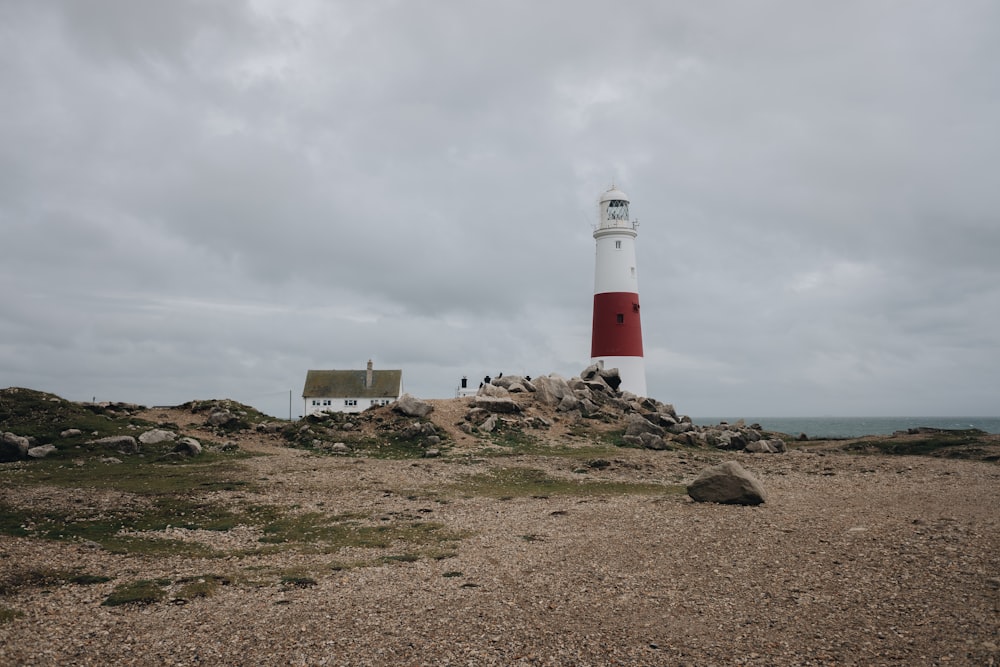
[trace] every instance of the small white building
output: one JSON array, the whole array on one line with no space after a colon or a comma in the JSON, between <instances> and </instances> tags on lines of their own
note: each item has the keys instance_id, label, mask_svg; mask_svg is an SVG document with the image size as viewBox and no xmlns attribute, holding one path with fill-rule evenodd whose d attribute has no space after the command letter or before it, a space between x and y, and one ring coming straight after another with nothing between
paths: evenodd
<instances>
[{"instance_id":1,"label":"small white building","mask_svg":"<svg viewBox=\"0 0 1000 667\"><path fill-rule=\"evenodd\" d=\"M304 416L319 412L342 412L353 413L360 412L370 407L390 404L398 399L402 392L402 371L397 369L391 370L373 370L373 363L369 359L366 370L308 370L303 391Z\"/></svg>"}]
</instances>

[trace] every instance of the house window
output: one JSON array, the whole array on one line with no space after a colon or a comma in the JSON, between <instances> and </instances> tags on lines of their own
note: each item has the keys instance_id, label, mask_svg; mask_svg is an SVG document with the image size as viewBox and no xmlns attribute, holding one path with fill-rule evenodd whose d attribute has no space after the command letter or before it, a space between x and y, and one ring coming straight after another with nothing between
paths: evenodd
<instances>
[{"instance_id":1,"label":"house window","mask_svg":"<svg viewBox=\"0 0 1000 667\"><path fill-rule=\"evenodd\" d=\"M321 401L313 399L315 400L312 400L312 404L313 406L317 406L321 403L319 402Z\"/></svg>"},{"instance_id":2,"label":"house window","mask_svg":"<svg viewBox=\"0 0 1000 667\"><path fill-rule=\"evenodd\" d=\"M332 400L328 399L324 399L322 404L325 406L331 406L332 404Z\"/></svg>"},{"instance_id":3,"label":"house window","mask_svg":"<svg viewBox=\"0 0 1000 667\"><path fill-rule=\"evenodd\" d=\"M617 324L623 324L624 322L624 314L622 313L618 313L616 317Z\"/></svg>"},{"instance_id":4,"label":"house window","mask_svg":"<svg viewBox=\"0 0 1000 667\"><path fill-rule=\"evenodd\" d=\"M349 407L352 406L356 406L357 404L357 400L355 399L345 399L344 404L344 405Z\"/></svg>"}]
</instances>

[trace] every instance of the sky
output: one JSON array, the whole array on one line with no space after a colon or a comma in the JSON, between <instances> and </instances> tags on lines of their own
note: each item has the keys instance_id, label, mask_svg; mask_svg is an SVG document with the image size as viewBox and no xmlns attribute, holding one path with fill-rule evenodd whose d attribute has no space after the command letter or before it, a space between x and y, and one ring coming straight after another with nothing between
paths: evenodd
<instances>
[{"instance_id":1,"label":"sky","mask_svg":"<svg viewBox=\"0 0 1000 667\"><path fill-rule=\"evenodd\" d=\"M637 258L648 393L690 416L999 415L1000 402L1000 4L984 0L709 1L705 2L287 1L5 0L0 12L0 384L52 392L69 399L172 405L195 399L232 398L277 416L302 414L302 388L309 369L402 369L404 390L421 398L451 398L463 375L476 384L487 373L576 376L589 364L597 200L613 184L628 193L638 226Z\"/></svg>"}]
</instances>

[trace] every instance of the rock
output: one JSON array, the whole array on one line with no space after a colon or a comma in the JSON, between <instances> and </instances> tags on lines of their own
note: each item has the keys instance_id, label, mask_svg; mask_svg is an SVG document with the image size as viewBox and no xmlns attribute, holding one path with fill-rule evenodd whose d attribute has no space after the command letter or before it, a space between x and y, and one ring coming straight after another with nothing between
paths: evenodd
<instances>
[{"instance_id":1,"label":"rock","mask_svg":"<svg viewBox=\"0 0 1000 667\"><path fill-rule=\"evenodd\" d=\"M688 495L697 502L713 502L726 504L757 505L765 502L765 492L759 481L735 461L729 461L704 469L687 488Z\"/></svg>"},{"instance_id":2,"label":"rock","mask_svg":"<svg viewBox=\"0 0 1000 667\"><path fill-rule=\"evenodd\" d=\"M226 441L219 449L224 452L235 451L240 449L238 443L231 441Z\"/></svg>"},{"instance_id":3,"label":"rock","mask_svg":"<svg viewBox=\"0 0 1000 667\"><path fill-rule=\"evenodd\" d=\"M440 456L440 450L435 448L430 448L432 449L427 449L424 453L424 457L429 458L435 458Z\"/></svg>"},{"instance_id":4,"label":"rock","mask_svg":"<svg viewBox=\"0 0 1000 667\"><path fill-rule=\"evenodd\" d=\"M616 392L619 388L622 380L618 368L614 368L606 370L601 370L599 376L603 381L610 388L612 392Z\"/></svg>"},{"instance_id":5,"label":"rock","mask_svg":"<svg viewBox=\"0 0 1000 667\"><path fill-rule=\"evenodd\" d=\"M200 455L202 452L202 447L199 441L190 437L183 437L178 440L173 452L192 457Z\"/></svg>"},{"instance_id":6,"label":"rock","mask_svg":"<svg viewBox=\"0 0 1000 667\"><path fill-rule=\"evenodd\" d=\"M30 446L30 442L28 438L17 435L11 432L5 432L0 439L0 462L10 462L25 459L28 455L28 451Z\"/></svg>"},{"instance_id":7,"label":"rock","mask_svg":"<svg viewBox=\"0 0 1000 667\"><path fill-rule=\"evenodd\" d=\"M580 400L571 393L564 395L558 404L556 409L560 412L568 412L579 409L580 405Z\"/></svg>"},{"instance_id":8,"label":"rock","mask_svg":"<svg viewBox=\"0 0 1000 667\"><path fill-rule=\"evenodd\" d=\"M82 430L75 428L71 428L65 430L60 433L60 438L66 438L78 436L82 435Z\"/></svg>"},{"instance_id":9,"label":"rock","mask_svg":"<svg viewBox=\"0 0 1000 667\"><path fill-rule=\"evenodd\" d=\"M406 393L401 396L393 405L392 408L395 412L411 417L423 418L429 415L433 410L433 406Z\"/></svg>"},{"instance_id":10,"label":"rock","mask_svg":"<svg viewBox=\"0 0 1000 667\"><path fill-rule=\"evenodd\" d=\"M477 396L494 397L502 398L505 397L509 397L510 391L504 386L493 384L484 384L477 393Z\"/></svg>"},{"instance_id":11,"label":"rock","mask_svg":"<svg viewBox=\"0 0 1000 667\"><path fill-rule=\"evenodd\" d=\"M50 444L45 444L28 449L27 456L31 458L43 458L50 454L54 453L58 450L56 447Z\"/></svg>"},{"instance_id":12,"label":"rock","mask_svg":"<svg viewBox=\"0 0 1000 667\"><path fill-rule=\"evenodd\" d=\"M496 427L498 418L495 414L491 414L489 417L478 426L479 431L486 433L492 432Z\"/></svg>"},{"instance_id":13,"label":"rock","mask_svg":"<svg viewBox=\"0 0 1000 667\"><path fill-rule=\"evenodd\" d=\"M520 412L520 407L512 398L506 397L507 398L478 395L473 398L475 407L484 409L492 413L516 413Z\"/></svg>"},{"instance_id":14,"label":"rock","mask_svg":"<svg viewBox=\"0 0 1000 667\"><path fill-rule=\"evenodd\" d=\"M96 444L125 453L137 453L140 451L139 444L134 436L109 436L91 441L87 444Z\"/></svg>"},{"instance_id":15,"label":"rock","mask_svg":"<svg viewBox=\"0 0 1000 667\"><path fill-rule=\"evenodd\" d=\"M277 422L264 422L266 423L261 423L256 426L256 430L260 432L269 433L275 433L281 430L283 425Z\"/></svg>"},{"instance_id":16,"label":"rock","mask_svg":"<svg viewBox=\"0 0 1000 667\"><path fill-rule=\"evenodd\" d=\"M664 450L668 448L666 443L661 436L651 433L643 433L638 436L644 448L655 450Z\"/></svg>"},{"instance_id":17,"label":"rock","mask_svg":"<svg viewBox=\"0 0 1000 667\"><path fill-rule=\"evenodd\" d=\"M573 393L565 379L555 373L549 375L536 378L532 381L535 389L535 397L537 401L547 405L558 405L565 396Z\"/></svg>"},{"instance_id":18,"label":"rock","mask_svg":"<svg viewBox=\"0 0 1000 667\"><path fill-rule=\"evenodd\" d=\"M121 464L122 460L115 457L101 457L99 460L100 462L108 464Z\"/></svg>"},{"instance_id":19,"label":"rock","mask_svg":"<svg viewBox=\"0 0 1000 667\"><path fill-rule=\"evenodd\" d=\"M662 436L665 431L663 428L654 424L640 415L635 413L627 415L626 420L625 434L640 436L644 433L648 433Z\"/></svg>"},{"instance_id":20,"label":"rock","mask_svg":"<svg viewBox=\"0 0 1000 667\"><path fill-rule=\"evenodd\" d=\"M207 420L207 424L214 426L222 426L237 418L228 410L223 409L214 411L210 414Z\"/></svg>"},{"instance_id":21,"label":"rock","mask_svg":"<svg viewBox=\"0 0 1000 667\"><path fill-rule=\"evenodd\" d=\"M336 442L330 447L330 451L336 453L348 453L352 450L343 442Z\"/></svg>"},{"instance_id":22,"label":"rock","mask_svg":"<svg viewBox=\"0 0 1000 667\"><path fill-rule=\"evenodd\" d=\"M162 429L152 429L141 434L138 439L141 444L158 444L163 442L175 440L177 436L174 432Z\"/></svg>"},{"instance_id":23,"label":"rock","mask_svg":"<svg viewBox=\"0 0 1000 667\"><path fill-rule=\"evenodd\" d=\"M771 448L770 443L766 440L759 440L746 444L745 451L752 453L776 453L774 449Z\"/></svg>"}]
</instances>

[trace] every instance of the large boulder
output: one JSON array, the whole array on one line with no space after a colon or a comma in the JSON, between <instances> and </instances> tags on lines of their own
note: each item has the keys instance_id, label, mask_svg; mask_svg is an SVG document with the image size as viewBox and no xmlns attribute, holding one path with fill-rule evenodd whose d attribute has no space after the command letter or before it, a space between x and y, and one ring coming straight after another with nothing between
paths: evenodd
<instances>
[{"instance_id":1,"label":"large boulder","mask_svg":"<svg viewBox=\"0 0 1000 667\"><path fill-rule=\"evenodd\" d=\"M622 382L619 370L618 368L611 368L613 369L602 370L600 371L599 376L613 392L618 390Z\"/></svg>"},{"instance_id":2,"label":"large boulder","mask_svg":"<svg viewBox=\"0 0 1000 667\"><path fill-rule=\"evenodd\" d=\"M202 452L202 446L198 440L190 437L182 437L177 442L173 451L181 454L185 456L194 457L200 455Z\"/></svg>"},{"instance_id":3,"label":"large boulder","mask_svg":"<svg viewBox=\"0 0 1000 667\"><path fill-rule=\"evenodd\" d=\"M759 481L735 461L729 461L704 469L687 488L688 495L697 502L711 502L727 504L758 505L765 502L765 492Z\"/></svg>"},{"instance_id":4,"label":"large boulder","mask_svg":"<svg viewBox=\"0 0 1000 667\"><path fill-rule=\"evenodd\" d=\"M509 397L510 393L506 387L506 386L495 384L485 384L477 391L477 396L502 398Z\"/></svg>"},{"instance_id":5,"label":"large boulder","mask_svg":"<svg viewBox=\"0 0 1000 667\"><path fill-rule=\"evenodd\" d=\"M535 389L535 399L541 403L554 406L559 404L565 396L573 394L566 380L557 374L551 374L535 378L532 382Z\"/></svg>"},{"instance_id":6,"label":"large boulder","mask_svg":"<svg viewBox=\"0 0 1000 667\"><path fill-rule=\"evenodd\" d=\"M516 413L520 412L521 408L514 400L509 397L498 397L478 395L474 398L474 406L485 410L492 413Z\"/></svg>"},{"instance_id":7,"label":"large boulder","mask_svg":"<svg viewBox=\"0 0 1000 667\"><path fill-rule=\"evenodd\" d=\"M0 438L0 462L9 462L21 460L27 458L30 445L30 441L27 437L19 436L11 432L4 432Z\"/></svg>"},{"instance_id":8,"label":"large boulder","mask_svg":"<svg viewBox=\"0 0 1000 667\"><path fill-rule=\"evenodd\" d=\"M207 423L212 426L222 426L236 419L235 415L227 409L219 409L212 412L207 419Z\"/></svg>"},{"instance_id":9,"label":"large boulder","mask_svg":"<svg viewBox=\"0 0 1000 667\"><path fill-rule=\"evenodd\" d=\"M639 414L632 413L626 417L625 434L639 436L645 433L655 434L661 436L665 433L665 429L651 422Z\"/></svg>"},{"instance_id":10,"label":"large boulder","mask_svg":"<svg viewBox=\"0 0 1000 667\"><path fill-rule=\"evenodd\" d=\"M57 448L51 444L46 444L44 445L36 446L28 449L27 454L28 458L43 458L57 451Z\"/></svg>"},{"instance_id":11,"label":"large boulder","mask_svg":"<svg viewBox=\"0 0 1000 667\"><path fill-rule=\"evenodd\" d=\"M162 429L152 429L141 434L138 439L141 444L148 444L150 445L175 440L177 436L174 432Z\"/></svg>"},{"instance_id":12,"label":"large boulder","mask_svg":"<svg viewBox=\"0 0 1000 667\"><path fill-rule=\"evenodd\" d=\"M109 436L91 441L87 444L96 444L111 449L125 453L137 453L140 451L139 444L135 438L131 436Z\"/></svg>"},{"instance_id":13,"label":"large boulder","mask_svg":"<svg viewBox=\"0 0 1000 667\"><path fill-rule=\"evenodd\" d=\"M402 395L393 405L392 409L397 412L406 416L420 418L427 417L433 410L433 406L426 402L418 399L407 393Z\"/></svg>"}]
</instances>

